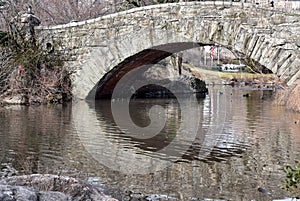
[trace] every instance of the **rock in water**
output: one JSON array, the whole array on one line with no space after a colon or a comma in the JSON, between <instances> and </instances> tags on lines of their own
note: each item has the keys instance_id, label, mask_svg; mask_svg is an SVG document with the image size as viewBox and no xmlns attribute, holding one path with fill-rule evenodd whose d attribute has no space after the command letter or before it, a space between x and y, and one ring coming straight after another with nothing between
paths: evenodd
<instances>
[{"instance_id":1,"label":"rock in water","mask_svg":"<svg viewBox=\"0 0 300 201\"><path fill-rule=\"evenodd\" d=\"M27 187L16 186L4 185L0 185L0 200L11 201L21 200L24 201L37 201L38 198L37 193L35 190ZM59 201L58 199L57 201Z\"/></svg>"},{"instance_id":2,"label":"rock in water","mask_svg":"<svg viewBox=\"0 0 300 201\"><path fill-rule=\"evenodd\" d=\"M71 197L66 195L65 194L60 192L55 192L51 191L49 192L40 192L38 193L39 201L67 201L71 200Z\"/></svg>"},{"instance_id":3,"label":"rock in water","mask_svg":"<svg viewBox=\"0 0 300 201\"><path fill-rule=\"evenodd\" d=\"M90 200L91 201L118 201L109 196L105 195L102 190L97 187L67 176L62 176L46 174L45 175L39 174L33 174L34 175L11 176L13 177L2 178L0 181L0 200L3 201L55 201L69 201L73 200L80 201Z\"/></svg>"}]
</instances>

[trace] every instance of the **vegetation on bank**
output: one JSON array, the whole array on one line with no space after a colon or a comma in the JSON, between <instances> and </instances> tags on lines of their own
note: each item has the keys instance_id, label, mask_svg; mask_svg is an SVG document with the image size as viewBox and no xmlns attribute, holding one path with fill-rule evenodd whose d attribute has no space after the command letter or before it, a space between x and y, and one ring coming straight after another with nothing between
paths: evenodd
<instances>
[{"instance_id":1,"label":"vegetation on bank","mask_svg":"<svg viewBox=\"0 0 300 201\"><path fill-rule=\"evenodd\" d=\"M284 180L284 186L281 187L288 192L289 192L292 197L298 199L300 196L299 190L300 186L300 163L298 162L296 162L296 164L292 166L290 165L285 166L284 168L285 174L286 172L286 177Z\"/></svg>"},{"instance_id":2,"label":"vegetation on bank","mask_svg":"<svg viewBox=\"0 0 300 201\"><path fill-rule=\"evenodd\" d=\"M9 44L5 45L0 48L4 49L5 59L4 65L1 66L0 73L0 100L3 104L7 103L18 104L31 104L54 103L62 103L71 100L71 88L70 73L65 70L61 67L60 61L52 61L50 57L38 48L32 47L25 48L23 47L15 49L15 46L11 44L10 38L9 40Z\"/></svg>"},{"instance_id":3,"label":"vegetation on bank","mask_svg":"<svg viewBox=\"0 0 300 201\"><path fill-rule=\"evenodd\" d=\"M54 103L62 103L71 100L71 88L70 73L61 67L63 59L58 55L54 55L47 50L42 49L35 37L34 26L36 26L40 23L38 18L31 12L20 11L14 7L9 11L0 10L1 14L5 20L6 31L0 31L0 48L1 52L0 57L1 66L0 71L0 102L3 104L7 103L14 104L31 104Z\"/></svg>"}]
</instances>

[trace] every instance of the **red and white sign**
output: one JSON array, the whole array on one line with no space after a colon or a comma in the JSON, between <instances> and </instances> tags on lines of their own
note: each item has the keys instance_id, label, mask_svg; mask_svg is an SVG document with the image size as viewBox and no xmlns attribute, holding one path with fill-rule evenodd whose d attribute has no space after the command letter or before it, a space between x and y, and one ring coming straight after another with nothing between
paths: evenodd
<instances>
[{"instance_id":1,"label":"red and white sign","mask_svg":"<svg viewBox=\"0 0 300 201\"><path fill-rule=\"evenodd\" d=\"M212 44L211 49L211 57L213 60L214 56L215 53L214 52L215 48Z\"/></svg>"}]
</instances>

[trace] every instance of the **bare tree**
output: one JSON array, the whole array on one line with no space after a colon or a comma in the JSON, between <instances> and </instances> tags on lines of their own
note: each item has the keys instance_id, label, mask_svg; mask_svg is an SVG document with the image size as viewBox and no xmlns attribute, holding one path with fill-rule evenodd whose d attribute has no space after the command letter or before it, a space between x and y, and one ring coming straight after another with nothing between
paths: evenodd
<instances>
[{"instance_id":1,"label":"bare tree","mask_svg":"<svg viewBox=\"0 0 300 201\"><path fill-rule=\"evenodd\" d=\"M61 102L70 99L71 95L70 88L70 82L69 75L71 74L61 67L61 61L58 57L53 61L51 55L35 45L35 36L34 27L40 24L39 18L34 15L30 1L15 1L11 0L5 2L6 7L2 8L0 11L0 15L4 23L3 29L0 33L0 94L1 98L18 96L25 100L29 103Z\"/></svg>"},{"instance_id":2,"label":"bare tree","mask_svg":"<svg viewBox=\"0 0 300 201\"><path fill-rule=\"evenodd\" d=\"M35 10L35 14L40 17L41 21L42 21L43 25L47 25L58 24L68 23L72 21L80 21L98 17L108 13L107 9L104 3L101 3L96 1L88 3L88 2L83 3L82 1L74 0L65 0L62 4L62 0L37 0L33 5L33 9Z\"/></svg>"},{"instance_id":3,"label":"bare tree","mask_svg":"<svg viewBox=\"0 0 300 201\"><path fill-rule=\"evenodd\" d=\"M8 5L5 10L11 14L9 15L15 16L18 12L25 11L30 4L36 16L40 18L43 25L51 25L68 23L72 21L80 21L99 17L100 16L129 9L134 7L138 7L150 5L154 4L165 3L177 2L180 0L63 0L65 1L59 0L0 0L0 8L3 12L4 9L1 9L1 2L2 2ZM0 23L4 20L0 19ZM0 29L4 29L1 26Z\"/></svg>"}]
</instances>

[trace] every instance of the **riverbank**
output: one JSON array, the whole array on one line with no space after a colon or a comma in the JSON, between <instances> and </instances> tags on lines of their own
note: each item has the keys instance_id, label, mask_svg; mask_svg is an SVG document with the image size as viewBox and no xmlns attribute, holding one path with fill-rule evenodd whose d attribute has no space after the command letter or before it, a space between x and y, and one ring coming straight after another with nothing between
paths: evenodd
<instances>
[{"instance_id":1,"label":"riverbank","mask_svg":"<svg viewBox=\"0 0 300 201\"><path fill-rule=\"evenodd\" d=\"M0 105L22 105L57 104L61 104L72 100L70 73L58 67L37 69L34 75L29 80L27 74L20 72L20 69L12 67L12 68L16 69L10 73L8 82L3 88L1 92L0 99Z\"/></svg>"},{"instance_id":2,"label":"riverbank","mask_svg":"<svg viewBox=\"0 0 300 201\"><path fill-rule=\"evenodd\" d=\"M259 74L240 72L239 73L223 72L194 67L188 64L183 64L183 66L186 70L191 72L193 74L198 77L209 85L231 85L237 87L250 87L253 89L267 89L280 88L285 85L284 84L280 79L273 74Z\"/></svg>"},{"instance_id":3,"label":"riverbank","mask_svg":"<svg viewBox=\"0 0 300 201\"><path fill-rule=\"evenodd\" d=\"M19 173L11 164L5 163L0 165L0 200L8 200L41 201L83 201L88 200L93 201L97 201L101 200L106 201L116 201L116 200L104 194L104 185L96 185L91 182L91 180L87 181L83 181L72 177L59 175L47 174L37 174L19 175Z\"/></svg>"},{"instance_id":4,"label":"riverbank","mask_svg":"<svg viewBox=\"0 0 300 201\"><path fill-rule=\"evenodd\" d=\"M0 200L8 200L41 201L84 201L88 200L93 201L97 201L101 200L106 201L118 201L110 196L104 194L103 185L98 184L97 186L90 181L82 181L71 177L58 175L46 174L15 175L17 170L9 166L1 167L0 190Z\"/></svg>"},{"instance_id":5,"label":"riverbank","mask_svg":"<svg viewBox=\"0 0 300 201\"><path fill-rule=\"evenodd\" d=\"M288 86L281 80L273 74L264 74L242 73L235 73L214 71L201 68L194 67L188 64L183 64L184 69L190 72L204 81L209 85L213 85L217 84L222 85L231 85L236 88L240 89L253 90L273 90L274 92L273 104L277 105L284 106L289 110L296 112L300 112L300 81L296 81L292 86Z\"/></svg>"}]
</instances>

